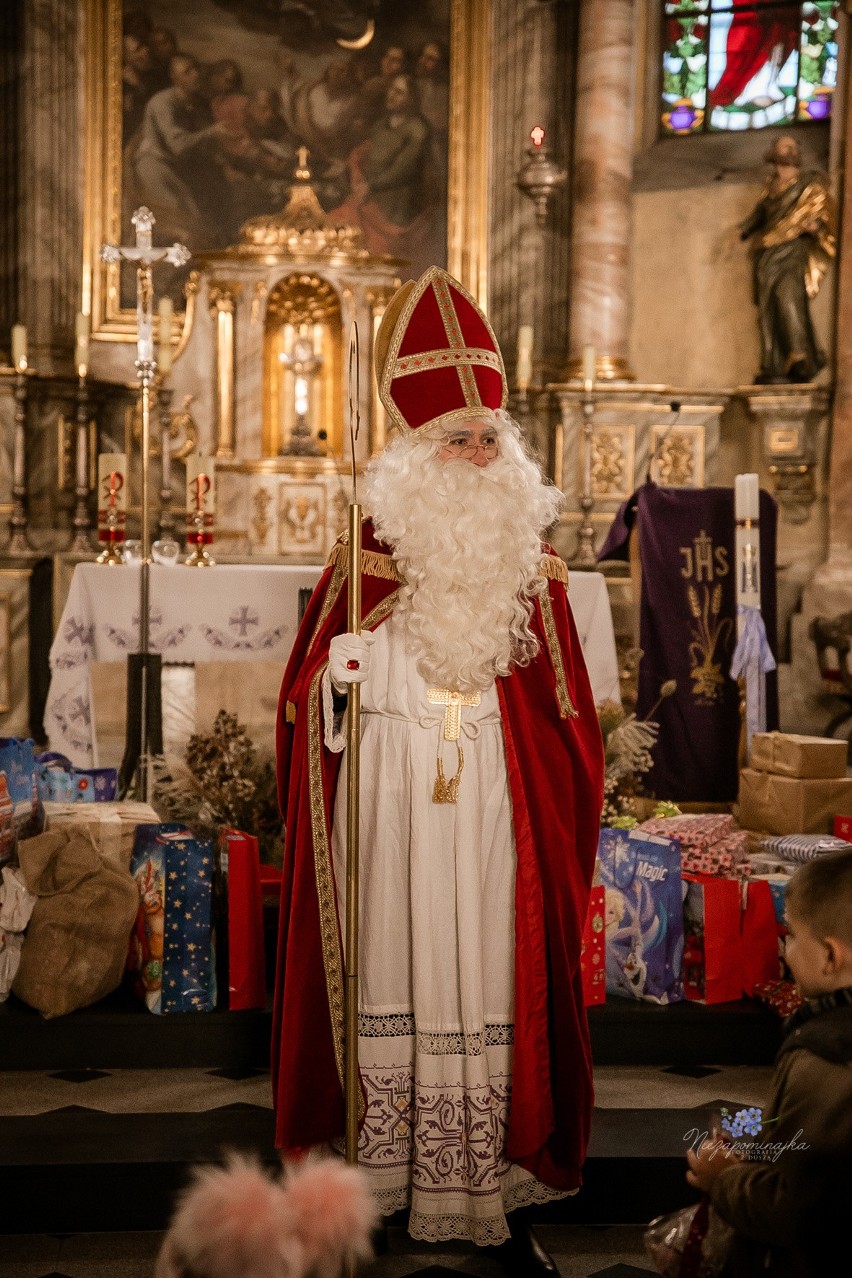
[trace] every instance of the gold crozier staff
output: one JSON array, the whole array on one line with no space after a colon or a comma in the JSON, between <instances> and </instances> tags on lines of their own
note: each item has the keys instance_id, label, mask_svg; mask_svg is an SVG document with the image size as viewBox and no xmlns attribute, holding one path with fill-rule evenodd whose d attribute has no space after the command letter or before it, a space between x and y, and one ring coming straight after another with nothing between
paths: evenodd
<instances>
[{"instance_id":1,"label":"gold crozier staff","mask_svg":"<svg viewBox=\"0 0 852 1278\"><path fill-rule=\"evenodd\" d=\"M346 1114L345 1147L347 1164L358 1165L358 1118L360 1087L358 1052L358 979L360 760L360 683L350 682L348 686L347 757L346 925L345 956L345 1100ZM349 507L348 626L350 634L361 634L361 507L357 500L357 482L355 448L360 425L360 408L359 347L357 326L353 321L350 332L349 365L349 423L352 471L352 501ZM356 1263L353 1259L347 1267L350 1277L356 1273Z\"/></svg>"}]
</instances>

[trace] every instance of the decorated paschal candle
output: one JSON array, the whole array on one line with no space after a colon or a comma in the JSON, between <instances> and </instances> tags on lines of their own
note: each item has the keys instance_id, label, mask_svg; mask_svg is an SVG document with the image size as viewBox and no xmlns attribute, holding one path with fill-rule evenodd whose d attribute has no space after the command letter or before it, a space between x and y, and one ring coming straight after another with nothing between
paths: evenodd
<instances>
[{"instance_id":1,"label":"decorated paschal candle","mask_svg":"<svg viewBox=\"0 0 852 1278\"><path fill-rule=\"evenodd\" d=\"M190 566L211 566L214 562L207 548L212 544L215 512L215 467L213 457L195 454L187 457L187 485L186 496L187 518L187 542L192 552L185 562Z\"/></svg>"},{"instance_id":2,"label":"decorated paschal candle","mask_svg":"<svg viewBox=\"0 0 852 1278\"><path fill-rule=\"evenodd\" d=\"M122 453L100 453L98 460L98 540L105 547L97 561L104 563L123 563L122 548L126 535L127 495L127 456Z\"/></svg>"}]
</instances>

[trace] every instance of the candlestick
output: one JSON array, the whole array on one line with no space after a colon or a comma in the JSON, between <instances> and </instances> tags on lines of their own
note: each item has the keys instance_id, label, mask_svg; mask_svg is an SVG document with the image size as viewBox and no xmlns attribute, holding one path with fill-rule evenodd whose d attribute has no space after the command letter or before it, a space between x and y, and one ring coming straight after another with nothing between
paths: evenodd
<instances>
[{"instance_id":1,"label":"candlestick","mask_svg":"<svg viewBox=\"0 0 852 1278\"><path fill-rule=\"evenodd\" d=\"M12 363L18 372L25 372L28 366L27 355L27 331L25 325L18 323L12 326L11 337Z\"/></svg>"},{"instance_id":2,"label":"candlestick","mask_svg":"<svg viewBox=\"0 0 852 1278\"><path fill-rule=\"evenodd\" d=\"M16 363L13 455L12 478L12 510L9 521L10 533L9 554L28 554L33 548L29 540L26 502L27 496L27 451L26 444L27 382L26 337L23 325L16 325L13 331L13 351ZM15 332L16 328L24 337L19 336L15 346Z\"/></svg>"},{"instance_id":3,"label":"candlestick","mask_svg":"<svg viewBox=\"0 0 852 1278\"><path fill-rule=\"evenodd\" d=\"M212 566L215 562L206 547L212 544L215 507L215 464L212 456L192 455L187 460L187 544L193 548L191 553L184 561L187 566Z\"/></svg>"},{"instance_id":4,"label":"candlestick","mask_svg":"<svg viewBox=\"0 0 852 1278\"><path fill-rule=\"evenodd\" d=\"M76 419L75 511L73 519L74 534L71 546L72 553L87 554L92 550L90 534L91 520L89 509L89 396L86 375L86 355L78 363L79 372ZM79 358L80 350L80 331L78 326L77 351ZM86 354L89 340L86 336ZM88 317L80 315L78 321Z\"/></svg>"},{"instance_id":5,"label":"candlestick","mask_svg":"<svg viewBox=\"0 0 852 1278\"><path fill-rule=\"evenodd\" d=\"M516 374L516 381L518 389L522 391L528 390L531 381L532 370L533 330L532 325L523 325L519 328L518 335Z\"/></svg>"},{"instance_id":6,"label":"candlestick","mask_svg":"<svg viewBox=\"0 0 852 1278\"><path fill-rule=\"evenodd\" d=\"M164 378L169 372L173 363L172 341L173 302L169 297L160 298L158 309L159 321L159 331L158 364L160 373Z\"/></svg>"},{"instance_id":7,"label":"candlestick","mask_svg":"<svg viewBox=\"0 0 852 1278\"><path fill-rule=\"evenodd\" d=\"M591 387L595 380L596 366L596 352L593 345L587 345L583 347L582 356L582 378L586 392L590 391Z\"/></svg>"},{"instance_id":8,"label":"candlestick","mask_svg":"<svg viewBox=\"0 0 852 1278\"><path fill-rule=\"evenodd\" d=\"M98 460L98 540L105 547L97 559L98 563L113 565L124 563L123 549L126 533L127 493L127 456L122 453L101 453Z\"/></svg>"},{"instance_id":9,"label":"candlestick","mask_svg":"<svg viewBox=\"0 0 852 1278\"><path fill-rule=\"evenodd\" d=\"M77 369L79 378L85 378L88 370L89 354L89 345L91 326L90 316L81 312L77 314L75 328L75 365Z\"/></svg>"}]
</instances>

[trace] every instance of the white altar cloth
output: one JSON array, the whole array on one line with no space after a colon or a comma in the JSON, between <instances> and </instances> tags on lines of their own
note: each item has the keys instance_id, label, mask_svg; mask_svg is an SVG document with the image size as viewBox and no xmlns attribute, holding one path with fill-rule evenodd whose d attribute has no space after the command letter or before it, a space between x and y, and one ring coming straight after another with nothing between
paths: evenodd
<instances>
[{"instance_id":1,"label":"white altar cloth","mask_svg":"<svg viewBox=\"0 0 852 1278\"><path fill-rule=\"evenodd\" d=\"M203 661L281 660L282 675L295 636L298 620L298 589L314 587L322 572L321 566L219 565L209 569L153 565L150 571L150 649L161 654L164 664L192 664ZM108 566L87 563L76 566L65 607L50 651L51 679L44 720L51 749L67 755L77 766L94 766L97 755L88 664L92 660L115 661L138 649L140 568L136 565Z\"/></svg>"},{"instance_id":2,"label":"white altar cloth","mask_svg":"<svg viewBox=\"0 0 852 1278\"><path fill-rule=\"evenodd\" d=\"M299 588L315 586L322 572L321 566L247 565L218 565L208 570L156 565L151 566L150 595L150 650L161 653L165 665L177 665L208 661L280 660L282 675L297 629ZM138 649L139 567L134 565L111 567L87 563L77 565L63 612L50 652L51 679L44 720L50 746L81 767L97 765L97 746L93 718L89 661L117 661ZM569 594L596 701L620 700L618 668L612 620L605 578L600 573L570 571Z\"/></svg>"}]
</instances>

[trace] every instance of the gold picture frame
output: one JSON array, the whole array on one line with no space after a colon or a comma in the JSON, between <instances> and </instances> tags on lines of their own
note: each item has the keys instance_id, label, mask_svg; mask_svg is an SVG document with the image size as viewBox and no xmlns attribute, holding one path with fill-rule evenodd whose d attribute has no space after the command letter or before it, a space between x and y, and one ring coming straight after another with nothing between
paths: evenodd
<instances>
[{"instance_id":1,"label":"gold picture frame","mask_svg":"<svg viewBox=\"0 0 852 1278\"><path fill-rule=\"evenodd\" d=\"M86 88L85 187L83 217L83 260L81 309L92 317L92 336L99 341L128 342L135 340L135 311L120 306L119 265L100 262L99 251L103 242L121 243L122 143L122 0L86 0ZM450 102L447 215L447 268L482 305L487 306L489 151L491 75L491 0L450 0ZM190 283L181 337L175 355L181 352L191 332L197 279Z\"/></svg>"}]
</instances>

